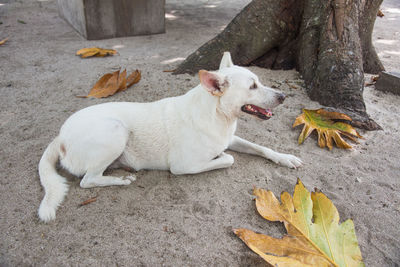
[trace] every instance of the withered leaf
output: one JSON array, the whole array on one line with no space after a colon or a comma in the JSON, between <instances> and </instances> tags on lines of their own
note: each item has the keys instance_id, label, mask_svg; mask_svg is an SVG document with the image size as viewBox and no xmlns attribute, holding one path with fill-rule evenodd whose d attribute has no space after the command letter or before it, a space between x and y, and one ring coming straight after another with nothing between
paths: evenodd
<instances>
[{"instance_id":1,"label":"withered leaf","mask_svg":"<svg viewBox=\"0 0 400 267\"><path fill-rule=\"evenodd\" d=\"M87 96L76 96L78 97L87 98L91 97L98 98L104 98L113 95L118 92L126 90L127 88L131 86L135 83L139 82L140 78L140 71L137 70L127 77L127 71L125 70L121 72L119 70L112 73L108 73L102 76L96 83L92 88Z\"/></svg>"},{"instance_id":2,"label":"withered leaf","mask_svg":"<svg viewBox=\"0 0 400 267\"><path fill-rule=\"evenodd\" d=\"M379 79L379 75L374 75L376 76L372 76L370 80L370 82L365 82L364 86L371 86L375 84L376 84L377 80Z\"/></svg>"},{"instance_id":3,"label":"withered leaf","mask_svg":"<svg viewBox=\"0 0 400 267\"><path fill-rule=\"evenodd\" d=\"M118 91L118 79L120 70L113 72L112 74L102 87L98 87L94 86L91 90L88 95L88 97L101 98L107 97L114 94Z\"/></svg>"},{"instance_id":4,"label":"withered leaf","mask_svg":"<svg viewBox=\"0 0 400 267\"><path fill-rule=\"evenodd\" d=\"M112 49L100 49L99 53L94 56L99 57L103 57L117 54L117 51Z\"/></svg>"},{"instance_id":5,"label":"withered leaf","mask_svg":"<svg viewBox=\"0 0 400 267\"><path fill-rule=\"evenodd\" d=\"M140 71L136 69L136 70L129 75L127 79L127 88L128 88L134 84L138 83L140 81L141 77L141 73Z\"/></svg>"},{"instance_id":6,"label":"withered leaf","mask_svg":"<svg viewBox=\"0 0 400 267\"><path fill-rule=\"evenodd\" d=\"M112 49L105 49L96 47L92 47L90 48L84 48L77 51L76 54L82 58L86 58L95 56L98 57L103 57L113 55L117 53L117 51Z\"/></svg>"},{"instance_id":7,"label":"withered leaf","mask_svg":"<svg viewBox=\"0 0 400 267\"><path fill-rule=\"evenodd\" d=\"M126 89L127 89L126 83L127 85L127 80L126 76L127 74L126 69L121 73L120 74L118 78L118 90L116 91L122 91Z\"/></svg>"},{"instance_id":8,"label":"withered leaf","mask_svg":"<svg viewBox=\"0 0 400 267\"><path fill-rule=\"evenodd\" d=\"M384 13L380 10L378 10L377 15L377 16L382 17L384 16Z\"/></svg>"}]
</instances>

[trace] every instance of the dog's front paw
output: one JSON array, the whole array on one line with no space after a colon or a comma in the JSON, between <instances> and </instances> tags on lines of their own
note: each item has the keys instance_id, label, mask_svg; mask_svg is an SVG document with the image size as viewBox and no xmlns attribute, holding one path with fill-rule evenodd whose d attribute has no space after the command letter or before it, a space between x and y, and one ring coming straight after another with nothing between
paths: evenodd
<instances>
[{"instance_id":1,"label":"dog's front paw","mask_svg":"<svg viewBox=\"0 0 400 267\"><path fill-rule=\"evenodd\" d=\"M132 174L130 175L123 177L131 182L134 182L136 180L136 176Z\"/></svg>"},{"instance_id":2,"label":"dog's front paw","mask_svg":"<svg viewBox=\"0 0 400 267\"><path fill-rule=\"evenodd\" d=\"M280 152L275 162L279 164L287 167L296 169L296 168L300 167L303 163L299 158L293 155L289 154L282 154Z\"/></svg>"}]
</instances>

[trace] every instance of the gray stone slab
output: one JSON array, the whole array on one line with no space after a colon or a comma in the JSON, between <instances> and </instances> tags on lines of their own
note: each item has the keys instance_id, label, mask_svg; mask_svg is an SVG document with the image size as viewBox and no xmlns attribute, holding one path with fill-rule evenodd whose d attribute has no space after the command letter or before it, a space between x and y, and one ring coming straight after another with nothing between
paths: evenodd
<instances>
[{"instance_id":1,"label":"gray stone slab","mask_svg":"<svg viewBox=\"0 0 400 267\"><path fill-rule=\"evenodd\" d=\"M60 16L64 18L69 24L83 36L89 40L93 40L129 36L156 34L165 32L165 0L58 0L58 5Z\"/></svg>"},{"instance_id":2,"label":"gray stone slab","mask_svg":"<svg viewBox=\"0 0 400 267\"><path fill-rule=\"evenodd\" d=\"M382 91L389 92L393 93L397 95L400 95L400 73L396 72L381 72L375 86L376 89Z\"/></svg>"}]
</instances>

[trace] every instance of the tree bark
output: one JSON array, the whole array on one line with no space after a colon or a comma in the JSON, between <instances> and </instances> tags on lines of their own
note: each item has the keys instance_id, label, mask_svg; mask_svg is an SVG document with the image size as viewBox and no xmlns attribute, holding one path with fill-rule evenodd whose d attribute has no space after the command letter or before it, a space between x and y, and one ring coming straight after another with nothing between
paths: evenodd
<instances>
[{"instance_id":1,"label":"tree bark","mask_svg":"<svg viewBox=\"0 0 400 267\"><path fill-rule=\"evenodd\" d=\"M377 12L383 0L360 0L360 10L359 17L363 18L359 24L359 33L361 42L363 57L363 63L364 71L367 73L377 74L384 69L382 64L378 57L374 47L372 43L372 34L375 21L377 16Z\"/></svg>"},{"instance_id":2,"label":"tree bark","mask_svg":"<svg viewBox=\"0 0 400 267\"><path fill-rule=\"evenodd\" d=\"M255 59L263 55L277 44L285 39L286 35L285 25L281 24L276 18L280 7L280 1L270 1L256 0L247 5L229 24L218 36L209 41L188 57L178 68L174 74L190 73L191 74L197 73L201 69L217 69L223 52L228 51L235 57L233 59L236 65L248 65Z\"/></svg>"},{"instance_id":3,"label":"tree bark","mask_svg":"<svg viewBox=\"0 0 400 267\"><path fill-rule=\"evenodd\" d=\"M195 74L199 69L217 69L220 58L224 51L230 51L234 62L238 65L255 65L268 68L279 69L288 69L296 67L304 79L309 97L323 105L330 107L347 114L353 118L353 125L370 130L380 129L379 125L369 118L363 99L364 70L373 73L381 71L383 67L377 56L371 40L372 32L377 12L382 0L253 0L249 5L245 7L219 35L202 46L185 60L176 70L174 74L187 73Z\"/></svg>"}]
</instances>

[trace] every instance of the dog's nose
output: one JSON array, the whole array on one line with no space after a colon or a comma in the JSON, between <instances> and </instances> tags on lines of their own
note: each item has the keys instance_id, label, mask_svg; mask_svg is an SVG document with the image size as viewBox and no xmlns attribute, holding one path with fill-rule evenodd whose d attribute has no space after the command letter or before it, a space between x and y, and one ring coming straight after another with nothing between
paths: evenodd
<instances>
[{"instance_id":1,"label":"dog's nose","mask_svg":"<svg viewBox=\"0 0 400 267\"><path fill-rule=\"evenodd\" d=\"M280 104L282 104L284 101L286 97L283 93L279 93L277 98Z\"/></svg>"}]
</instances>

